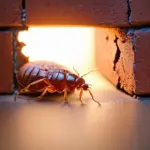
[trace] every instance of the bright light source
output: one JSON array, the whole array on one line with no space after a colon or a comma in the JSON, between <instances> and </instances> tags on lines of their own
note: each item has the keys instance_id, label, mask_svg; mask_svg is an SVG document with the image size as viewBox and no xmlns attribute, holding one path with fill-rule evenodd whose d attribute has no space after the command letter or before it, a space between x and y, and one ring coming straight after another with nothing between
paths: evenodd
<instances>
[{"instance_id":1,"label":"bright light source","mask_svg":"<svg viewBox=\"0 0 150 150\"><path fill-rule=\"evenodd\" d=\"M24 42L27 46L23 47L22 52L27 56L29 56L29 60L31 61L42 60L47 60L56 62L66 66L72 69L74 65L79 71L80 71L84 72L94 68L94 54L93 54L95 46L94 43L94 32L95 32L94 28L84 27L41 27L39 28L35 27L33 28L29 28L29 30L28 31L24 31L19 33L18 39L20 42Z\"/></svg>"}]
</instances>

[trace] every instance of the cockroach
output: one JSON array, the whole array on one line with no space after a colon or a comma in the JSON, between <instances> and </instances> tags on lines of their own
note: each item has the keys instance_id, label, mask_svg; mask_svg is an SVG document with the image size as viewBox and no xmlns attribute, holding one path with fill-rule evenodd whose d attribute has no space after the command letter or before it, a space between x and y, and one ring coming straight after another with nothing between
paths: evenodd
<instances>
[{"instance_id":1,"label":"cockroach","mask_svg":"<svg viewBox=\"0 0 150 150\"><path fill-rule=\"evenodd\" d=\"M75 92L76 89L80 91L79 94L79 99L81 103L82 104L83 104L82 99L83 91L88 91L92 98L92 100L101 105L98 101L95 100L93 95L91 91L90 90L90 85L86 83L83 77L93 71L91 71L85 74L80 77L80 76L77 70L73 67L73 68L76 73L76 74L73 73L64 67L54 63L40 62L29 62L25 64L17 71L16 78L18 83L22 88L19 92L15 97L15 101L16 100L16 96L21 94L27 91L30 92L39 92L43 93L38 97L36 99L40 101L47 92L52 93L56 92L59 93L64 93L64 98L67 102L67 93L71 93Z\"/></svg>"}]
</instances>

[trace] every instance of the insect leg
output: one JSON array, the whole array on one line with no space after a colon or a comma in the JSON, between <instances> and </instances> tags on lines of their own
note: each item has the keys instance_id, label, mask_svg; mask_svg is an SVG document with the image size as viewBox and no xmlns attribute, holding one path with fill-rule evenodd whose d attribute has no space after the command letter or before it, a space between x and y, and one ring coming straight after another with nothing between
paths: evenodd
<instances>
[{"instance_id":1,"label":"insect leg","mask_svg":"<svg viewBox=\"0 0 150 150\"><path fill-rule=\"evenodd\" d=\"M91 96L93 101L97 103L101 106L101 104L97 101L95 100L93 95L91 91L88 89L89 93Z\"/></svg>"},{"instance_id":2,"label":"insect leg","mask_svg":"<svg viewBox=\"0 0 150 150\"><path fill-rule=\"evenodd\" d=\"M48 87L46 87L42 94L39 96L33 99L37 99L38 101L42 99L47 92L48 91Z\"/></svg>"},{"instance_id":3,"label":"insect leg","mask_svg":"<svg viewBox=\"0 0 150 150\"><path fill-rule=\"evenodd\" d=\"M49 86L48 88L48 92L53 93L57 91L56 89ZM65 89L64 92L64 98L67 103L67 89Z\"/></svg>"},{"instance_id":4,"label":"insect leg","mask_svg":"<svg viewBox=\"0 0 150 150\"><path fill-rule=\"evenodd\" d=\"M33 99L41 100L47 92L49 92L52 93L56 91L55 88L52 87L51 86L48 86L42 89L41 89L43 91L41 95ZM44 90L44 91L43 90Z\"/></svg>"},{"instance_id":5,"label":"insect leg","mask_svg":"<svg viewBox=\"0 0 150 150\"><path fill-rule=\"evenodd\" d=\"M79 94L79 99L81 103L82 104L83 104L82 99L83 91L82 87Z\"/></svg>"},{"instance_id":6,"label":"insect leg","mask_svg":"<svg viewBox=\"0 0 150 150\"><path fill-rule=\"evenodd\" d=\"M24 92L26 90L22 89L15 95L14 100L16 101L17 96L18 96Z\"/></svg>"},{"instance_id":7,"label":"insect leg","mask_svg":"<svg viewBox=\"0 0 150 150\"><path fill-rule=\"evenodd\" d=\"M67 85L65 83L65 87L63 91L64 93L64 99L67 103L68 102L67 99ZM65 77L64 77L67 81L67 72L65 71L64 73Z\"/></svg>"},{"instance_id":8,"label":"insect leg","mask_svg":"<svg viewBox=\"0 0 150 150\"><path fill-rule=\"evenodd\" d=\"M64 98L67 102L67 89L65 89L64 92Z\"/></svg>"},{"instance_id":9,"label":"insect leg","mask_svg":"<svg viewBox=\"0 0 150 150\"><path fill-rule=\"evenodd\" d=\"M17 94L14 99L16 102L16 97L22 93L26 91L28 91L28 90L31 86L41 82L44 82L48 85L54 86L52 85L51 84L49 81L48 82L46 78L42 78L44 79L40 79L29 84L24 88L20 90L18 94Z\"/></svg>"}]
</instances>

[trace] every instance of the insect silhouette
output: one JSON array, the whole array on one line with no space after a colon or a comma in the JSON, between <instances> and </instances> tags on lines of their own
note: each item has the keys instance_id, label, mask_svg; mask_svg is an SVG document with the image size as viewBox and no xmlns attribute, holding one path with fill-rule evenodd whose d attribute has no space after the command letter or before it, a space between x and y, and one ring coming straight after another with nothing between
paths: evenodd
<instances>
[{"instance_id":1,"label":"insect silhouette","mask_svg":"<svg viewBox=\"0 0 150 150\"><path fill-rule=\"evenodd\" d=\"M79 90L79 99L82 105L83 103L82 99L83 91L88 91L91 96L92 100L100 105L102 105L97 101L95 100L93 95L91 91L90 90L90 84L87 84L83 78L83 77L92 72L92 71L89 72L81 76L79 74L75 68L73 68L76 73L76 74L73 73L64 67L60 65L50 62L29 62L25 64L17 71L16 78L18 83L22 88L19 92L15 97L15 101L17 96L27 91L32 92L39 92L43 93L38 97L36 99L40 101L47 92L52 93L64 93L64 98L67 102L67 94L68 92L71 93L75 92L75 90Z\"/></svg>"}]
</instances>

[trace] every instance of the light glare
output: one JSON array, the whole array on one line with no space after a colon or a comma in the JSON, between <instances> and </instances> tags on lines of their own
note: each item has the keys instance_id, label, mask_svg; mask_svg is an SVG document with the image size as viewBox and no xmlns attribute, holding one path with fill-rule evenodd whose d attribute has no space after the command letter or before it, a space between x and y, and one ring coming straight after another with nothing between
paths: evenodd
<instances>
[{"instance_id":1,"label":"light glare","mask_svg":"<svg viewBox=\"0 0 150 150\"><path fill-rule=\"evenodd\" d=\"M93 53L94 51L94 28L82 27L53 27L35 28L31 27L28 31L24 31L19 33L18 39L20 42L24 42L26 45L22 50L23 53L27 56L29 56L29 61L44 60L53 61L59 63L68 67L72 69L74 65L79 71L93 69L94 65Z\"/></svg>"}]
</instances>

